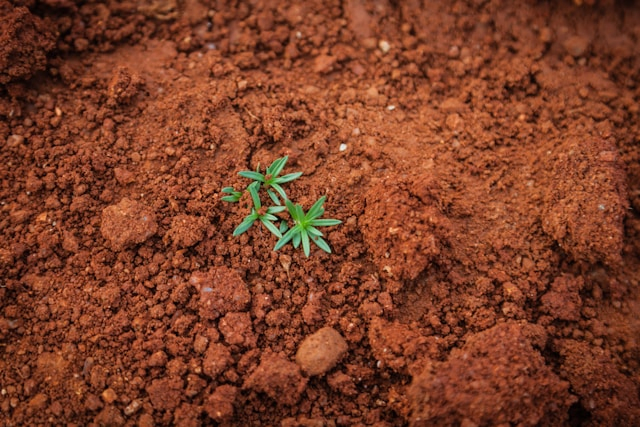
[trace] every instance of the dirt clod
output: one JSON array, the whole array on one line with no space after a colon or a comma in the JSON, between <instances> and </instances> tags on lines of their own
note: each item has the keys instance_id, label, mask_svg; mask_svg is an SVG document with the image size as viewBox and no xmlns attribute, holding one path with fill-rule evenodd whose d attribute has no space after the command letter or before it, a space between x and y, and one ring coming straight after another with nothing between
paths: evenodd
<instances>
[{"instance_id":1,"label":"dirt clod","mask_svg":"<svg viewBox=\"0 0 640 427\"><path fill-rule=\"evenodd\" d=\"M226 267L218 267L210 270L206 273L195 272L188 281L197 288L200 296L199 301L199 311L202 318L209 319L215 319L231 311L239 312L246 309L251 300L251 296L245 282L237 272Z\"/></svg>"},{"instance_id":2,"label":"dirt clod","mask_svg":"<svg viewBox=\"0 0 640 427\"><path fill-rule=\"evenodd\" d=\"M155 218L155 214L147 207L141 203L124 197L118 204L106 207L102 212L101 233L115 251L120 251L144 242L156 233L158 227Z\"/></svg>"},{"instance_id":3,"label":"dirt clod","mask_svg":"<svg viewBox=\"0 0 640 427\"><path fill-rule=\"evenodd\" d=\"M47 54L54 48L54 37L51 26L38 17L33 15L26 7L13 7L10 2L3 0L0 3L0 14L3 18L0 27L0 84L5 84L13 80L24 79L29 79L38 71L45 69L47 62Z\"/></svg>"},{"instance_id":4,"label":"dirt clod","mask_svg":"<svg viewBox=\"0 0 640 427\"><path fill-rule=\"evenodd\" d=\"M530 426L563 424L567 418L567 410L576 399L569 393L569 384L563 381L548 368L539 352L535 350L520 325L510 323L499 325L470 337L461 349L453 351L446 362L428 364L427 368L414 379L410 392L413 410L411 424L415 426L466 424L479 425L510 423Z\"/></svg>"},{"instance_id":5,"label":"dirt clod","mask_svg":"<svg viewBox=\"0 0 640 427\"><path fill-rule=\"evenodd\" d=\"M306 387L307 381L302 375L299 368L295 363L290 361L279 354L270 353L262 355L260 363L256 369L249 375L244 383L243 388L250 389L259 392L264 393L279 404L291 406L297 403Z\"/></svg>"}]
</instances>

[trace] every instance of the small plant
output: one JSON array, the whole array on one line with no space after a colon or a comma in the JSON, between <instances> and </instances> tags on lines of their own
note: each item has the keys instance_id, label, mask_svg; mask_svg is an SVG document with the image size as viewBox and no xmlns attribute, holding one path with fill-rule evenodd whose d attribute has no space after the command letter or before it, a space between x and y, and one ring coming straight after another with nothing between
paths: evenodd
<instances>
[{"instance_id":1,"label":"small plant","mask_svg":"<svg viewBox=\"0 0 640 427\"><path fill-rule=\"evenodd\" d=\"M274 214L279 213L285 210L285 206L275 206L266 208L266 210L262 209L262 205L258 194L259 182L255 182L246 187L249 193L253 202L253 206L250 213L237 227L233 232L233 236L237 236L247 231L253 224L256 220L260 220L265 227L275 235L282 238L282 235L278 228L274 225L273 221L277 221L279 219Z\"/></svg>"},{"instance_id":2,"label":"small plant","mask_svg":"<svg viewBox=\"0 0 640 427\"><path fill-rule=\"evenodd\" d=\"M294 222L294 226L285 233L276 244L273 250L278 250L291 240L296 249L302 243L304 253L308 258L310 253L310 241L313 241L316 245L327 253L331 253L331 249L325 240L322 238L323 234L316 227L339 225L342 221L334 219L319 219L324 213L323 205L327 196L323 196L316 201L309 211L305 214L303 208L298 204L294 204L286 198L285 202L290 215Z\"/></svg>"},{"instance_id":3,"label":"small plant","mask_svg":"<svg viewBox=\"0 0 640 427\"><path fill-rule=\"evenodd\" d=\"M301 176L301 172L292 173L279 177L289 157L285 156L276 160L266 169L265 174L260 173L259 165L256 171L239 171L240 176L253 180L244 191L237 191L232 187L225 187L221 191L227 195L222 197L221 200L232 203L239 202L245 193L249 194L252 201L251 213L234 229L233 235L237 236L245 232L258 220L273 234L279 238L274 250L278 250L291 241L295 249L302 243L304 254L309 258L311 241L327 253L332 253L328 243L322 238L323 234L315 227L331 226L340 224L341 220L320 218L324 213L323 205L327 196L322 196L311 208L306 214L301 206L290 201L281 185L292 181ZM264 208L259 196L260 187L266 187L269 198L274 202L275 206ZM287 222L275 215L281 213L287 210L293 222L293 226L289 229ZM279 198L271 189L275 190L285 203L283 207ZM281 221L279 227L275 224L279 219Z\"/></svg>"},{"instance_id":4,"label":"small plant","mask_svg":"<svg viewBox=\"0 0 640 427\"><path fill-rule=\"evenodd\" d=\"M284 201L287 199L286 194L280 184L288 183L296 179L302 175L302 172L298 172L285 175L281 177L278 176L286 164L289 156L285 156L274 161L270 166L266 168L265 174L260 173L260 168L258 164L256 171L243 171L239 172L240 176L262 183L267 188L267 192L270 197L276 204L281 205L273 192L267 187L270 187L277 191Z\"/></svg>"}]
</instances>

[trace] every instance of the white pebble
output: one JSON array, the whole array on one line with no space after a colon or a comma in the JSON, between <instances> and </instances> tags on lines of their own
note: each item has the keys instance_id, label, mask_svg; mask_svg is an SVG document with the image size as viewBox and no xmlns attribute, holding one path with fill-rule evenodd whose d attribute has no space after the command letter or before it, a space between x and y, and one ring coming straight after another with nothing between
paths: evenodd
<instances>
[{"instance_id":1,"label":"white pebble","mask_svg":"<svg viewBox=\"0 0 640 427\"><path fill-rule=\"evenodd\" d=\"M385 40L380 40L378 44L379 47L382 52L385 53L389 52L390 48L390 44Z\"/></svg>"},{"instance_id":2,"label":"white pebble","mask_svg":"<svg viewBox=\"0 0 640 427\"><path fill-rule=\"evenodd\" d=\"M347 145L343 143L341 145L340 143L339 150L341 152L346 151L347 147Z\"/></svg>"}]
</instances>

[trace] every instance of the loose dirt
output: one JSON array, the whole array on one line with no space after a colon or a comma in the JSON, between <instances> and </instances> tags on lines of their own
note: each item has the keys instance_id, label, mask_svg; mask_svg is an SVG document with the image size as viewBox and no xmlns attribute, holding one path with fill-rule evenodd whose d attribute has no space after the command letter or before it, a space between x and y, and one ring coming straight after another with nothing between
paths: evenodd
<instances>
[{"instance_id":1,"label":"loose dirt","mask_svg":"<svg viewBox=\"0 0 640 427\"><path fill-rule=\"evenodd\" d=\"M640 419L640 118L640 10L634 2L610 1L307 1L303 2L171 0L128 1L0 0L0 414L0 425L348 426L513 425L634 426ZM274 253L277 238L258 225L236 238L231 235L247 212L242 206L222 201L222 187L244 188L249 182L236 173L264 166L287 154L286 173L302 171L302 177L286 185L287 195L306 209L326 194L326 217L344 221L325 233L332 255L313 247L309 259L290 245Z\"/></svg>"}]
</instances>

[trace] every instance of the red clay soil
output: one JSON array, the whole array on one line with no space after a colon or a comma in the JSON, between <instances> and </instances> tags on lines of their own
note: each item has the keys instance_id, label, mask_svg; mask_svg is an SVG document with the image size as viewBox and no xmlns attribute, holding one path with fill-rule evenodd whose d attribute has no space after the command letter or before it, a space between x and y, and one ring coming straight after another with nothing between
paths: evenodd
<instances>
[{"instance_id":1,"label":"red clay soil","mask_svg":"<svg viewBox=\"0 0 640 427\"><path fill-rule=\"evenodd\" d=\"M633 2L435 0L253 1L145 0L136 1L0 0L0 425L139 426L165 425L294 426L640 426L640 8ZM221 200L223 187L244 188L249 182L236 173L265 165L288 154L286 173L301 171L304 176L286 185L287 195L306 209L326 194L326 216L344 221L326 232L332 255L313 247L309 259L290 245L274 253L277 238L258 225L236 238L231 235L248 211Z\"/></svg>"}]
</instances>

